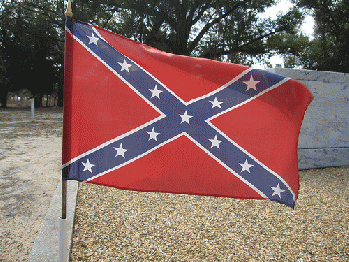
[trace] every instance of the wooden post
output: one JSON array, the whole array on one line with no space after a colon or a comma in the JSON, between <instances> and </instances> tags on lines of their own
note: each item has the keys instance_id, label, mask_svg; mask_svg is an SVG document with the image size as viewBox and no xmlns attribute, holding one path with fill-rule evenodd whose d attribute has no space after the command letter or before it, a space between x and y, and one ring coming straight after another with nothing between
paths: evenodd
<instances>
[{"instance_id":1,"label":"wooden post","mask_svg":"<svg viewBox=\"0 0 349 262\"><path fill-rule=\"evenodd\" d=\"M35 111L35 106L34 101L35 101L33 97L31 100L31 120L34 121L35 120L34 109Z\"/></svg>"}]
</instances>

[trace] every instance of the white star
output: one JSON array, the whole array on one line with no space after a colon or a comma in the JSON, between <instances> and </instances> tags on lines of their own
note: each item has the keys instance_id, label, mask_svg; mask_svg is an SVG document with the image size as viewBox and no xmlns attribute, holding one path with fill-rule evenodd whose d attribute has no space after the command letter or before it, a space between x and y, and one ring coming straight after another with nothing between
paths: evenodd
<instances>
[{"instance_id":1,"label":"white star","mask_svg":"<svg viewBox=\"0 0 349 262\"><path fill-rule=\"evenodd\" d=\"M189 124L189 119L193 117L193 116L187 114L187 111L184 111L186 112L182 115L179 116L182 118L182 119L181 123L186 122Z\"/></svg>"},{"instance_id":2,"label":"white star","mask_svg":"<svg viewBox=\"0 0 349 262\"><path fill-rule=\"evenodd\" d=\"M129 71L129 67L133 66L132 65L127 63L125 59L124 59L123 63L118 62L121 66L121 71L126 70L128 73Z\"/></svg>"},{"instance_id":3,"label":"white star","mask_svg":"<svg viewBox=\"0 0 349 262\"><path fill-rule=\"evenodd\" d=\"M159 94L164 91L160 90L159 89L158 91L157 86L156 84L153 90L151 88L150 90L152 93L152 97L158 97L160 100Z\"/></svg>"},{"instance_id":4,"label":"white star","mask_svg":"<svg viewBox=\"0 0 349 262\"><path fill-rule=\"evenodd\" d=\"M221 104L224 102L219 102L216 96L214 100L215 101L208 101L212 103L212 108L217 107L221 108Z\"/></svg>"},{"instance_id":5,"label":"white star","mask_svg":"<svg viewBox=\"0 0 349 262\"><path fill-rule=\"evenodd\" d=\"M118 153L114 156L116 157L120 155L124 158L125 158L124 153L128 150L123 148L122 149L122 144L121 142L119 148L115 147L114 148L117 152Z\"/></svg>"},{"instance_id":6,"label":"white star","mask_svg":"<svg viewBox=\"0 0 349 262\"><path fill-rule=\"evenodd\" d=\"M86 36L88 37L90 41L89 40L89 44L93 43L93 44L97 45L97 40L98 42L99 38L95 37L93 33L92 32L92 36Z\"/></svg>"},{"instance_id":7,"label":"white star","mask_svg":"<svg viewBox=\"0 0 349 262\"><path fill-rule=\"evenodd\" d=\"M256 85L261 81L256 81L254 80L252 74L249 81L243 81L243 84L244 82L247 86L246 92L247 91L250 89L252 89L256 90Z\"/></svg>"},{"instance_id":8,"label":"white star","mask_svg":"<svg viewBox=\"0 0 349 262\"><path fill-rule=\"evenodd\" d=\"M92 172L92 167L96 165L90 163L88 158L85 164L83 161L82 163L84 166L84 170L82 171L87 171L88 170L91 174Z\"/></svg>"},{"instance_id":9,"label":"white star","mask_svg":"<svg viewBox=\"0 0 349 262\"><path fill-rule=\"evenodd\" d=\"M248 163L247 160L247 158L243 164L239 163L242 167L242 168L241 172L246 171L248 171L250 174L250 167L255 166L253 165Z\"/></svg>"},{"instance_id":10,"label":"white star","mask_svg":"<svg viewBox=\"0 0 349 262\"><path fill-rule=\"evenodd\" d=\"M158 133L154 131L154 127L153 127L151 132L147 132L150 136L148 141L152 139L155 139L153 140L157 141L157 136L161 133Z\"/></svg>"},{"instance_id":11,"label":"white star","mask_svg":"<svg viewBox=\"0 0 349 262\"><path fill-rule=\"evenodd\" d=\"M223 141L221 141L217 139L217 135L215 135L214 139L209 139L211 142L212 143L211 148L214 147L215 147L219 148L219 144Z\"/></svg>"},{"instance_id":12,"label":"white star","mask_svg":"<svg viewBox=\"0 0 349 262\"><path fill-rule=\"evenodd\" d=\"M280 197L281 200L281 193L285 191L286 190L282 190L279 186L279 182L278 185L275 187L271 187L274 192L272 195L272 196L276 194Z\"/></svg>"}]
</instances>

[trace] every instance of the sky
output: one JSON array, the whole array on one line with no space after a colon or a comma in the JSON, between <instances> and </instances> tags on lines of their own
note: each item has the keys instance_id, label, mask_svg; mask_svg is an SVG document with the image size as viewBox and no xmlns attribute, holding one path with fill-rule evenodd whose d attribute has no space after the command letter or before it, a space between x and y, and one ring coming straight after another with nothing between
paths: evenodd
<instances>
[{"instance_id":1,"label":"sky","mask_svg":"<svg viewBox=\"0 0 349 262\"><path fill-rule=\"evenodd\" d=\"M293 4L288 0L280 0L278 4L274 6L267 9L264 13L259 16L262 18L268 18L266 17L276 18L277 14L284 13L285 13L290 9L292 8ZM300 28L303 33L311 39L313 38L314 28L315 24L313 16L307 15L303 23ZM280 56L276 55L276 56L271 57L270 62L273 66L274 67L277 65L281 65L283 68L283 60ZM266 65L258 63L257 63L251 67L255 68L259 68L262 69L266 68Z\"/></svg>"}]
</instances>

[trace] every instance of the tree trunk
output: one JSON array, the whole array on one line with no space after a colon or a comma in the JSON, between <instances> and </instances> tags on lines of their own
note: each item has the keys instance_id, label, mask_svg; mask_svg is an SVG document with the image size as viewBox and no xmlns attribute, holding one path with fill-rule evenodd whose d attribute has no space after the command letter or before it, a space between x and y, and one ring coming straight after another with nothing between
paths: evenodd
<instances>
[{"instance_id":1,"label":"tree trunk","mask_svg":"<svg viewBox=\"0 0 349 262\"><path fill-rule=\"evenodd\" d=\"M63 107L63 88L59 88L57 94L57 101L58 99L57 103L58 108L59 107Z\"/></svg>"},{"instance_id":2,"label":"tree trunk","mask_svg":"<svg viewBox=\"0 0 349 262\"><path fill-rule=\"evenodd\" d=\"M35 108L41 108L42 106L42 100L43 96L42 94L38 94L34 96L34 97Z\"/></svg>"},{"instance_id":3,"label":"tree trunk","mask_svg":"<svg viewBox=\"0 0 349 262\"><path fill-rule=\"evenodd\" d=\"M7 106L7 98L8 92L5 86L3 85L1 85L0 88L0 98L1 108L6 108Z\"/></svg>"}]
</instances>

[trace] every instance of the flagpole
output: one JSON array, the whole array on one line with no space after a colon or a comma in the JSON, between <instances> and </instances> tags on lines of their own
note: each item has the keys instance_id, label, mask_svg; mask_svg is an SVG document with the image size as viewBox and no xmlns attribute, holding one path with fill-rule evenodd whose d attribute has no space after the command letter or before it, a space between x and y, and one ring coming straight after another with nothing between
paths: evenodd
<instances>
[{"instance_id":1,"label":"flagpole","mask_svg":"<svg viewBox=\"0 0 349 262\"><path fill-rule=\"evenodd\" d=\"M66 211L67 207L66 203L67 193L67 180L65 179L64 178L62 173L62 217L60 218L65 219L66 219ZM68 4L67 9L65 13L65 16L68 17L72 17L73 15L71 7L71 0L68 0Z\"/></svg>"},{"instance_id":2,"label":"flagpole","mask_svg":"<svg viewBox=\"0 0 349 262\"><path fill-rule=\"evenodd\" d=\"M62 212L60 221L59 240L59 245L58 256L59 262L68 261L68 249L67 228L67 181L62 171ZM71 0L68 0L67 10L66 8L65 15L66 19L73 16L72 10L71 7ZM65 45L65 53L66 51L67 45L66 47ZM67 44L67 40L65 44L66 46Z\"/></svg>"}]
</instances>

